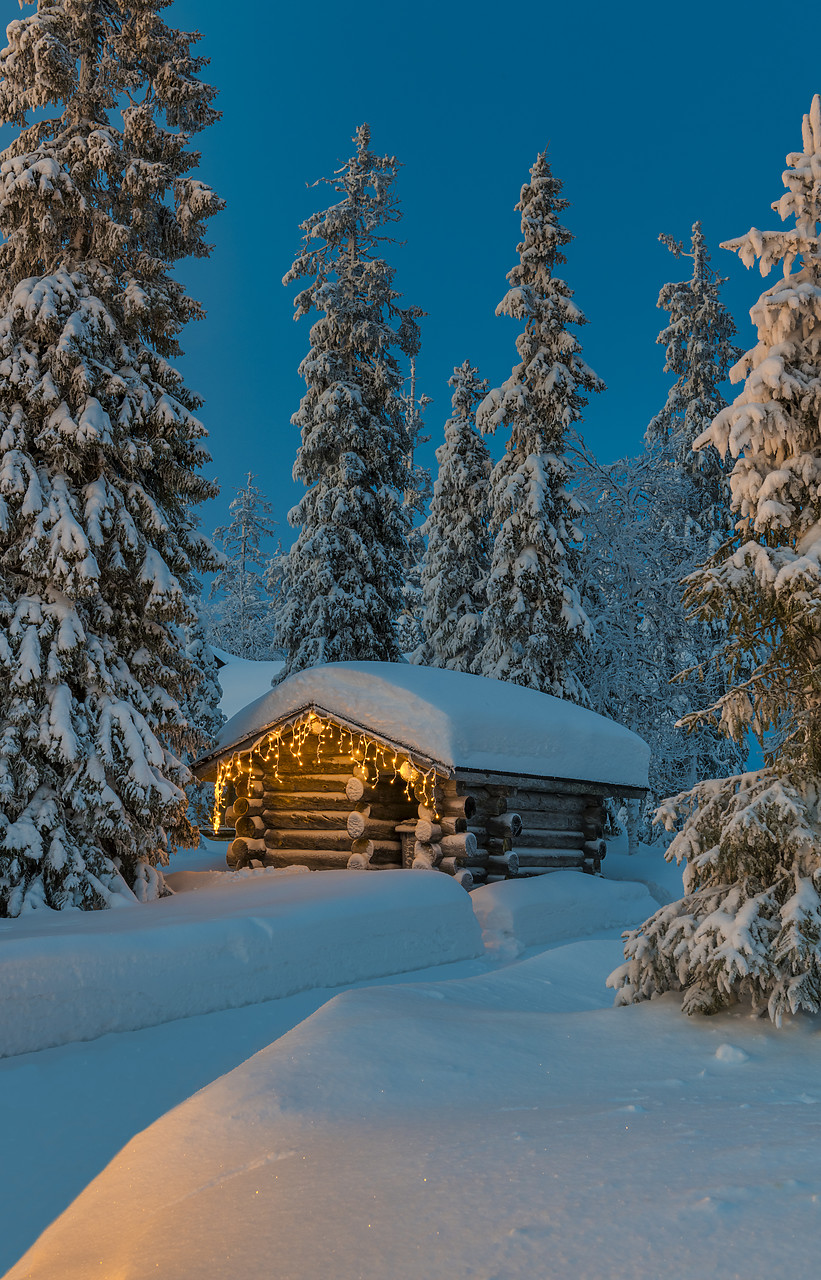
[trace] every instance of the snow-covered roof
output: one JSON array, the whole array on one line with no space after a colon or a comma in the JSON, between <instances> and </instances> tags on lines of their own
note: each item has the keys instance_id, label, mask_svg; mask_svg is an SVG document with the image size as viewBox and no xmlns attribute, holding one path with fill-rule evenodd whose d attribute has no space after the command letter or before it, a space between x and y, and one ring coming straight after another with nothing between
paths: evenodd
<instances>
[{"instance_id":1,"label":"snow-covered roof","mask_svg":"<svg viewBox=\"0 0 821 1280\"><path fill-rule=\"evenodd\" d=\"M650 749L637 735L608 719L570 703L513 684L453 671L407 664L356 662L329 664L297 672L234 715L223 728L215 748L198 762L198 773L206 763L240 748L247 749L270 728L310 710L367 733L419 761L452 775L457 770L524 775L603 783L615 787L646 787Z\"/></svg>"}]
</instances>

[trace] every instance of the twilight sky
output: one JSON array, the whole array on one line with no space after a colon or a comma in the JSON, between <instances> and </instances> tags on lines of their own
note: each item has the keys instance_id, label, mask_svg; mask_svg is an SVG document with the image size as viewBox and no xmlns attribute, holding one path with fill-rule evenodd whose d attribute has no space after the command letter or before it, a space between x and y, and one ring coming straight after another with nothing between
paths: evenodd
<instances>
[{"instance_id":1,"label":"twilight sky","mask_svg":"<svg viewBox=\"0 0 821 1280\"><path fill-rule=\"evenodd\" d=\"M469 357L496 386L515 361L516 322L493 315L515 257L520 222L512 209L538 151L545 147L571 205L564 218L575 237L564 273L590 323L581 333L586 358L609 388L588 406L583 434L603 461L640 450L645 425L663 403L669 383L655 339L665 317L655 306L661 284L690 274L658 241L660 231L685 239L694 220L701 217L714 262L729 279L724 292L745 348L754 340L748 312L764 283L717 244L750 228L781 225L769 203L780 196L785 153L801 145L801 117L821 83L816 55L821 19L805 7L800 30L789 37L763 0L691 0L685 7L644 0L507 6L482 0L361 0L355 7L332 0L260 0L234 7L221 0L175 0L165 19L183 29L200 29L224 119L201 139L201 176L229 201L227 211L212 222L213 257L180 265L180 279L206 306L208 318L183 334L186 379L202 396L222 498L202 513L207 532L223 519L234 488L251 468L274 503L287 540L286 512L298 494L290 478L299 433L289 423L302 391L296 368L307 348L309 323L292 321L292 287L280 285L300 242L299 221L329 202L329 191L305 186L335 169L352 152L351 135L362 120L370 122L374 149L400 158L401 246L390 251L405 300L425 308L418 386L435 400L426 417L433 453L449 410L448 378L454 365ZM19 14L16 0L2 0L7 22Z\"/></svg>"}]
</instances>

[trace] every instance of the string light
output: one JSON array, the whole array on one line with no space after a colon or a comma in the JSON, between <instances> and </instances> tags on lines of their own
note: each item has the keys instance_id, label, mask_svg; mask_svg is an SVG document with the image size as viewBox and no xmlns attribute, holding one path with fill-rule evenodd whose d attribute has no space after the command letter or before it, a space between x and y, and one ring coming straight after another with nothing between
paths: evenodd
<instances>
[{"instance_id":1,"label":"string light","mask_svg":"<svg viewBox=\"0 0 821 1280\"><path fill-rule=\"evenodd\" d=\"M244 779L259 779L263 766L278 784L287 781L280 774L283 751L287 751L302 771L312 763L320 763L324 742L338 733L339 755L347 755L352 764L358 765L364 781L373 787L383 779L391 784L404 783L404 795L410 801L417 800L435 813L435 788L437 775L434 767L422 771L409 757L402 758L393 750L363 732L356 733L347 726L336 726L333 721L324 721L311 710L292 722L270 731L249 749L235 753L218 764L214 797L213 826L216 831L222 826L227 806L226 801L228 789ZM302 760L308 738L316 748L314 760ZM343 750L346 735L349 751Z\"/></svg>"}]
</instances>

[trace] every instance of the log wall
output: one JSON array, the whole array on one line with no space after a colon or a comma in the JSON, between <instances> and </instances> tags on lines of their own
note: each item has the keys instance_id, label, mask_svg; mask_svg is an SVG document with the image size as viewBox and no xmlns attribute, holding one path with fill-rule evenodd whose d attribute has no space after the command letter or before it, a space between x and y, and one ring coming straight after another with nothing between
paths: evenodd
<instances>
[{"instance_id":1,"label":"log wall","mask_svg":"<svg viewBox=\"0 0 821 1280\"><path fill-rule=\"evenodd\" d=\"M316 869L436 868L457 878L465 887L488 880L542 874L564 866L599 872L605 854L603 801L606 790L593 784L535 778L509 778L459 770L453 779L437 778L433 796L420 779L393 778L392 768L377 775L372 762L360 763L350 756L346 732L326 724L322 736L303 733L282 739L278 764L253 753L249 771L237 779L230 791L226 822L234 824L236 835L226 855L229 865L307 866Z\"/></svg>"}]
</instances>

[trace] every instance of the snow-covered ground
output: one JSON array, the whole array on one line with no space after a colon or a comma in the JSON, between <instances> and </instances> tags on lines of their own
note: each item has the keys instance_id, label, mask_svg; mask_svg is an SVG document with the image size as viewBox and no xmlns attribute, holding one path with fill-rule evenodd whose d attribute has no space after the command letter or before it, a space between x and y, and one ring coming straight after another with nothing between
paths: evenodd
<instances>
[{"instance_id":1,"label":"snow-covered ground","mask_svg":"<svg viewBox=\"0 0 821 1280\"><path fill-rule=\"evenodd\" d=\"M677 893L677 873L655 849L630 858L614 849L605 864L615 879L598 880L571 872L522 883L508 882L456 899L482 922L490 950L437 968L359 981L343 992L317 987L293 995L13 1057L0 1061L0 1118L7 1157L0 1164L0 1265L10 1265L43 1233L8 1276L69 1280L94 1274L123 1280L221 1277L354 1280L506 1280L577 1277L686 1280L814 1274L821 1213L819 1020L795 1018L780 1032L742 1010L712 1019L686 1019L673 1000L614 1010L604 979L622 958L618 930L647 913L657 900ZM321 946L331 873L239 880L217 873L218 849L191 857L192 869L178 872L176 904L246 893L253 887L299 894L304 931L315 894L316 943ZM377 883L400 934L402 908L386 874L343 877L366 896ZM396 874L415 895L413 883L445 880L434 873ZM169 990L192 982L186 969L165 974ZM253 962L236 952L239 970Z\"/></svg>"}]
</instances>

